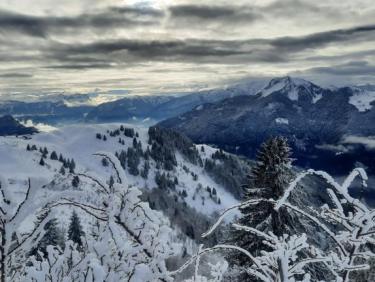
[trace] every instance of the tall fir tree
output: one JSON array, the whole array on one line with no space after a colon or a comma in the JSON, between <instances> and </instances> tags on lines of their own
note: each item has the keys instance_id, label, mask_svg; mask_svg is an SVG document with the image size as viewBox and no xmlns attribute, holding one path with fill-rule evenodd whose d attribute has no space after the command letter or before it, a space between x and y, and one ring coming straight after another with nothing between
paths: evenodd
<instances>
[{"instance_id":1,"label":"tall fir tree","mask_svg":"<svg viewBox=\"0 0 375 282\"><path fill-rule=\"evenodd\" d=\"M290 158L291 150L285 138L281 137L275 137L269 139L261 145L256 158L256 163L248 174L247 181L244 185L245 194L243 201L254 199L272 199L277 200L282 196L285 190L292 179L293 175L291 167L292 159ZM240 209L241 215L238 221L239 225L249 226L264 232L272 231L275 235L280 236L286 233L290 233L294 229L293 224L293 217L285 208L275 211L272 204L266 201L261 201L257 204ZM263 244L262 239L246 231L235 230L231 235L230 242L247 250L254 255L259 255L261 250L267 249L267 246ZM229 255L229 261L234 264L241 267L250 265L247 257L238 252L231 252ZM234 281L253 281L254 278L243 271Z\"/></svg>"},{"instance_id":2,"label":"tall fir tree","mask_svg":"<svg viewBox=\"0 0 375 282\"><path fill-rule=\"evenodd\" d=\"M84 236L85 234L82 229L81 222L80 224L80 219L75 211L74 210L70 219L70 222L68 230L68 240L70 240L74 242L81 248L83 244L82 241L81 236Z\"/></svg>"}]
</instances>

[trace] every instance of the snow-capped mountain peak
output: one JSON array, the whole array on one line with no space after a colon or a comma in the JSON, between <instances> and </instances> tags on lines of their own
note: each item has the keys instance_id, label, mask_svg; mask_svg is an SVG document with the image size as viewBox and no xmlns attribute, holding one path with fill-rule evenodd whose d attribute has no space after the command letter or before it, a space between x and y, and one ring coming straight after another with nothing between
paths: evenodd
<instances>
[{"instance_id":1,"label":"snow-capped mountain peak","mask_svg":"<svg viewBox=\"0 0 375 282\"><path fill-rule=\"evenodd\" d=\"M278 92L287 95L290 100L294 101L298 101L302 95L308 97L312 103L315 103L322 98L324 89L306 80L299 78L293 78L289 76L284 76L286 77L281 77L272 79L262 90L258 92L262 97L266 97L274 93Z\"/></svg>"}]
</instances>

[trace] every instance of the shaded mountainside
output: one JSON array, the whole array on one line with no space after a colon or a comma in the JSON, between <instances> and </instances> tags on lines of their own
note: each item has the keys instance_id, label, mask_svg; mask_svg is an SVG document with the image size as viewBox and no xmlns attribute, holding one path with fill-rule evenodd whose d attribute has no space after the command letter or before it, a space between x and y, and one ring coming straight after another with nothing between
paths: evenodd
<instances>
[{"instance_id":1,"label":"shaded mountainside","mask_svg":"<svg viewBox=\"0 0 375 282\"><path fill-rule=\"evenodd\" d=\"M375 169L372 161L375 156L366 143L368 139L375 135L375 110L372 104L373 93L359 88L350 87L335 89L325 89L307 81L285 77L271 80L268 85L254 96L240 96L226 99L216 103L207 104L174 118L161 122L160 126L174 129L190 137L194 142L210 144L214 144L228 151L245 155L252 158L261 143L271 136L281 135L287 137L292 146L299 165L326 169L335 173L345 173L353 167L355 161L359 161L370 167L370 173L375 174ZM352 137L359 137L366 138L361 142L356 144Z\"/></svg>"},{"instance_id":2,"label":"shaded mountainside","mask_svg":"<svg viewBox=\"0 0 375 282\"><path fill-rule=\"evenodd\" d=\"M15 135L26 135L36 133L37 131L35 128L31 127L27 127L21 124L11 116L10 115L6 115L2 117L0 117L0 136Z\"/></svg>"}]
</instances>

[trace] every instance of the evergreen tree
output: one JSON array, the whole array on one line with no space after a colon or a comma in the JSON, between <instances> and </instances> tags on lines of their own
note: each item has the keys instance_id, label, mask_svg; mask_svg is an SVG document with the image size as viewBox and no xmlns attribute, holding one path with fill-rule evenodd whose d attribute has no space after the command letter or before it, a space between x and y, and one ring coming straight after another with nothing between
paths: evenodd
<instances>
[{"instance_id":1,"label":"evergreen tree","mask_svg":"<svg viewBox=\"0 0 375 282\"><path fill-rule=\"evenodd\" d=\"M129 169L129 173L136 176L139 175L139 171L138 166L140 162L140 157L136 150L132 149L134 148L129 147L127 151L127 164Z\"/></svg>"},{"instance_id":2,"label":"evergreen tree","mask_svg":"<svg viewBox=\"0 0 375 282\"><path fill-rule=\"evenodd\" d=\"M44 156L42 156L39 163L41 166L44 166L45 164L43 157Z\"/></svg>"},{"instance_id":3,"label":"evergreen tree","mask_svg":"<svg viewBox=\"0 0 375 282\"><path fill-rule=\"evenodd\" d=\"M82 245L82 241L81 237L85 235L85 234L82 229L81 222L80 224L80 219L75 211L74 210L70 219L70 222L68 230L68 240L71 240L77 244L81 249Z\"/></svg>"},{"instance_id":4,"label":"evergreen tree","mask_svg":"<svg viewBox=\"0 0 375 282\"><path fill-rule=\"evenodd\" d=\"M111 174L109 182L109 188L111 188L112 189L115 182L113 177Z\"/></svg>"},{"instance_id":5,"label":"evergreen tree","mask_svg":"<svg viewBox=\"0 0 375 282\"><path fill-rule=\"evenodd\" d=\"M124 170L125 168L126 170L127 156L127 155L125 151L123 150L122 149L119 155L117 152L117 158L119 159L120 163Z\"/></svg>"},{"instance_id":6,"label":"evergreen tree","mask_svg":"<svg viewBox=\"0 0 375 282\"><path fill-rule=\"evenodd\" d=\"M56 152L54 151L53 151L50 156L50 159L53 160L58 160L58 157Z\"/></svg>"},{"instance_id":7,"label":"evergreen tree","mask_svg":"<svg viewBox=\"0 0 375 282\"><path fill-rule=\"evenodd\" d=\"M252 199L269 199L271 198L276 200L282 196L289 183L292 178L291 163L292 161L290 157L291 151L285 138L281 137L276 137L268 140L262 144L257 156L255 165L248 176L247 182L244 186L245 192L244 201ZM289 212L283 208L278 211L275 211L272 204L266 201L262 201L257 204L240 209L241 215L238 223L241 225L250 226L266 233L271 231L278 236L289 233L293 227L293 221ZM230 241L243 248L255 255L259 255L261 250L267 249L267 246L263 244L262 239L249 232L236 230L233 235ZM249 264L247 257L237 252L231 252L229 260L232 263L239 266L245 266ZM236 281L253 281L248 274L242 273Z\"/></svg>"},{"instance_id":8,"label":"evergreen tree","mask_svg":"<svg viewBox=\"0 0 375 282\"><path fill-rule=\"evenodd\" d=\"M60 174L65 175L65 171L64 166L61 166L60 171L59 170Z\"/></svg>"},{"instance_id":9,"label":"evergreen tree","mask_svg":"<svg viewBox=\"0 0 375 282\"><path fill-rule=\"evenodd\" d=\"M107 141L107 139L106 135L103 135L103 141Z\"/></svg>"},{"instance_id":10,"label":"evergreen tree","mask_svg":"<svg viewBox=\"0 0 375 282\"><path fill-rule=\"evenodd\" d=\"M102 165L105 167L107 167L109 164L108 160L106 158L102 158Z\"/></svg>"},{"instance_id":11,"label":"evergreen tree","mask_svg":"<svg viewBox=\"0 0 375 282\"><path fill-rule=\"evenodd\" d=\"M145 160L143 167L143 169L141 171L141 176L145 179L149 178L148 177L148 175L150 167L149 161Z\"/></svg>"},{"instance_id":12,"label":"evergreen tree","mask_svg":"<svg viewBox=\"0 0 375 282\"><path fill-rule=\"evenodd\" d=\"M27 144L27 148L26 149L27 151L31 151L31 148L29 144Z\"/></svg>"},{"instance_id":13,"label":"evergreen tree","mask_svg":"<svg viewBox=\"0 0 375 282\"><path fill-rule=\"evenodd\" d=\"M69 164L69 171L70 173L74 173L75 168L76 166L74 160L75 159L71 159L70 163Z\"/></svg>"},{"instance_id":14,"label":"evergreen tree","mask_svg":"<svg viewBox=\"0 0 375 282\"><path fill-rule=\"evenodd\" d=\"M74 176L72 182L72 186L76 188L77 188L80 182L80 180L78 176Z\"/></svg>"},{"instance_id":15,"label":"evergreen tree","mask_svg":"<svg viewBox=\"0 0 375 282\"><path fill-rule=\"evenodd\" d=\"M64 161L64 159L61 153L60 152L59 159L58 158L59 162L63 163Z\"/></svg>"},{"instance_id":16,"label":"evergreen tree","mask_svg":"<svg viewBox=\"0 0 375 282\"><path fill-rule=\"evenodd\" d=\"M61 245L62 240L62 236L61 232L58 227L58 223L57 219L50 219L52 220L48 221L44 227L45 233L41 240L39 241L37 246L31 251L30 255L33 255L40 258L38 252L42 252L44 257L47 255L47 246L52 245L52 246L56 246Z\"/></svg>"}]
</instances>

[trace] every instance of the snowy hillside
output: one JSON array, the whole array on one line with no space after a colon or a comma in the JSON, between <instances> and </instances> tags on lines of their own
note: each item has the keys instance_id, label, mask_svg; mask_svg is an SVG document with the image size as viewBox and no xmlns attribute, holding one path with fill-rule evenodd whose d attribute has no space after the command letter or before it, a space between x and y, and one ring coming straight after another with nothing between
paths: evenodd
<instances>
[{"instance_id":1,"label":"snowy hillside","mask_svg":"<svg viewBox=\"0 0 375 282\"><path fill-rule=\"evenodd\" d=\"M81 212L82 206L77 204L73 205L70 198L78 195L86 203L83 209L91 208L93 204L113 209L117 206L115 199L108 198L108 189L115 189L122 193L134 191L134 209L140 204L136 197L149 201L150 208L160 210L164 214L156 215L160 220L159 224L173 227L165 236L153 230L150 236L162 236L164 248L171 248L171 256L173 248L179 248L177 255L192 253L196 240L201 240L200 236L208 227L217 213L239 202L240 191L231 189L238 187L249 167L244 161L206 145L195 145L188 139L174 132L157 128L134 128L127 125L84 125L69 126L50 132L44 132L25 137L0 137L0 185L6 192L3 196L6 204L10 198L12 203L22 203L24 198L32 197L31 204L21 206L22 213L17 225L11 225L8 230L16 230L22 234L33 234L33 228L39 224L41 207L45 206L47 199L55 198L59 200L52 212L46 217L56 221L56 228L65 233L71 220L73 210L77 211L86 240L91 244L95 241L100 228L96 221L104 216L102 209L95 208L93 213ZM168 265L173 268L180 261L176 259ZM9 211L18 214L17 205ZM138 189L142 189L143 195L137 194ZM109 158L106 154L111 154L116 160ZM243 166L243 172L235 167ZM80 278L79 270L75 275ZM29 277L35 277L32 271ZM233 171L240 171L239 176ZM148 217L153 217L150 210ZM180 250L184 246L184 253Z\"/></svg>"},{"instance_id":2,"label":"snowy hillside","mask_svg":"<svg viewBox=\"0 0 375 282\"><path fill-rule=\"evenodd\" d=\"M160 201L167 201L166 205L152 203L161 209L171 208L177 205L180 210L185 205L190 207L192 211L203 215L202 218L208 217L238 202L239 191L230 191L231 187L240 186L237 182L228 184L228 180L223 180L216 177L214 169L220 169L220 159L212 160L212 154L220 155L218 150L205 145L199 145L192 149L197 156L196 160L188 160L185 155L177 150L173 152L176 161L174 165L165 169L165 164L159 160L155 161L152 156L154 152L149 144L148 128L135 128L134 133L131 129L128 138L118 125L113 125L77 126L69 126L52 132L33 135L30 140L16 137L1 137L0 153L2 160L0 164L1 175L7 178L7 181L14 191L18 190L20 185L26 181L28 177L35 178L52 190L65 188L50 184L62 182L68 176L68 168L65 168L66 175L61 175L62 162L58 160L51 160L50 155L54 151L65 160L74 160L75 166L75 173L95 176L104 183L109 180L111 173L111 168L103 166L102 159L94 155L98 151L106 151L118 155L122 152L128 155L124 172L127 180L127 185L137 187L145 191L146 195L156 193L152 190L158 191L158 197L162 197ZM134 147L141 147L144 153L134 155L136 170L132 165L130 154L135 152ZM49 150L44 165L40 165L41 155L40 148ZM31 148L34 144L37 150L26 151L28 144ZM199 233L198 229L189 235L193 237ZM188 228L184 232L189 233L188 226L181 226ZM185 221L179 225L187 225ZM80 179L83 184L86 179ZM147 172L144 167L148 167Z\"/></svg>"},{"instance_id":3,"label":"snowy hillside","mask_svg":"<svg viewBox=\"0 0 375 282\"><path fill-rule=\"evenodd\" d=\"M42 133L32 136L30 141L14 137L2 137L0 152L2 159L0 166L0 171L11 178L20 180L37 175L49 183L58 172L61 166L60 162L47 159L45 167L39 165L41 155L39 151L33 152L26 152L27 143L38 147L47 148L49 152L55 151L69 159L74 159L76 166L75 172L93 174L105 181L109 176L109 172L103 166L100 160L94 153L101 151L107 151L114 153L133 147L133 138L124 136L118 137L110 137L106 131L119 128L114 125L106 125L84 126L79 125L66 127L60 130L48 133ZM224 208L236 203L235 199L221 184L217 184L205 171L200 165L189 163L181 154L177 153L177 166L173 174L178 180L176 187L176 193L187 191L186 201L188 205L205 214L209 215ZM150 159L150 170L147 179L132 175L128 170L124 170L129 185L136 186L142 189L151 189L158 186L155 182L156 166L155 160ZM139 135L136 141L141 142L143 148L148 148L148 128L136 128L135 130ZM197 146L203 160L210 157L217 150L204 145L205 152L200 151L201 146ZM214 188L217 192L217 199L220 199L220 204L213 199L209 198L209 193L204 192L207 186ZM97 132L107 136L107 142L96 138ZM205 188L197 192L196 187L200 184ZM125 145L119 144L119 137L125 141ZM140 160L139 168L143 167L144 160ZM199 198L193 199L194 194L199 193ZM201 197L206 199L203 206ZM197 175L197 181L193 175ZM165 171L160 168L160 172Z\"/></svg>"}]
</instances>

